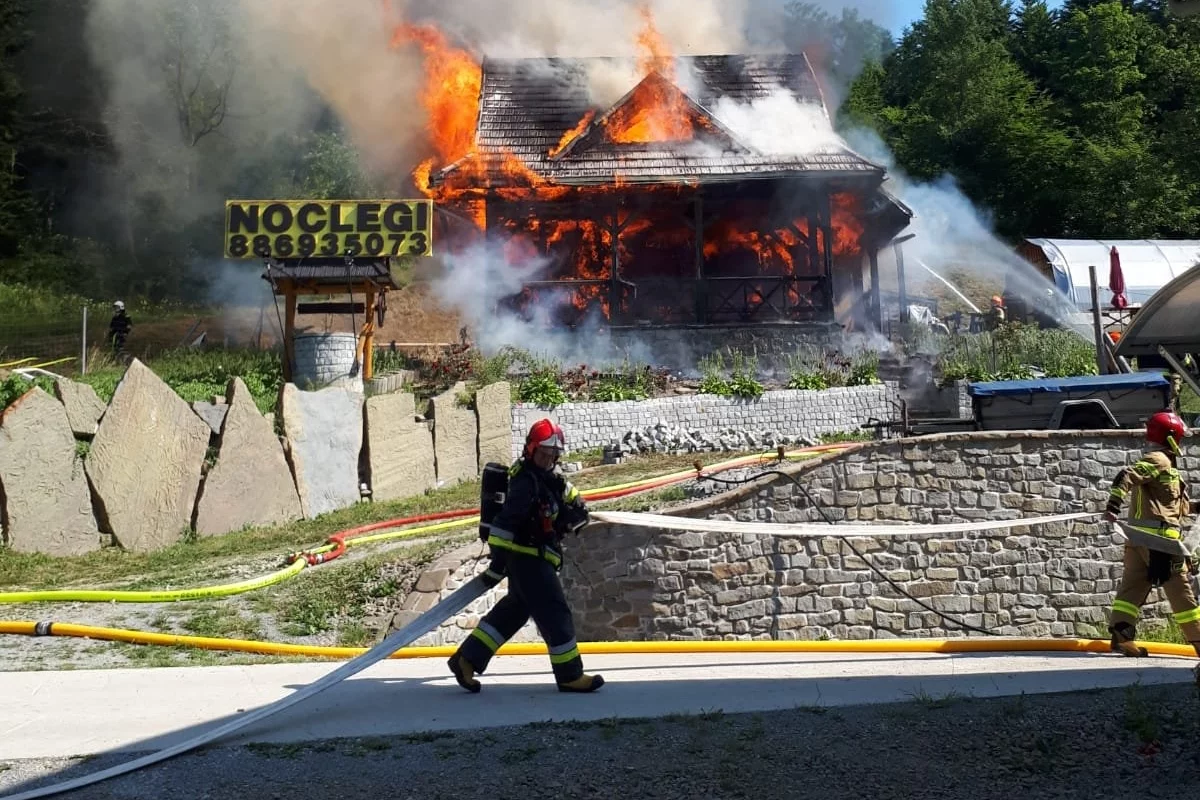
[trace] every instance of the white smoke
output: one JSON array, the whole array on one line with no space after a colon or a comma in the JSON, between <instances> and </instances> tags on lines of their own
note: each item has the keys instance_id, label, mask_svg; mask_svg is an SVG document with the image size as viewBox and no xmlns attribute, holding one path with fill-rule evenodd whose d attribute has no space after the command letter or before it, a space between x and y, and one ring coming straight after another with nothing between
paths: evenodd
<instances>
[{"instance_id":1,"label":"white smoke","mask_svg":"<svg viewBox=\"0 0 1200 800\"><path fill-rule=\"evenodd\" d=\"M507 4L478 0L197 0L93 0L89 18L91 55L110 88L108 124L125 168L125 184L117 189L129 201L154 197L186 223L220 207L226 188L244 177L244 168L287 136L310 130L322 109L331 108L355 142L365 166L391 194L411 192L407 178L414 166L432 153L426 139L427 120L418 99L424 78L419 48L391 46L393 27L399 22L432 22L479 57L616 56L625 62L598 62L587 77L592 102L604 109L632 89L644 76L637 66L643 22L639 0L528 0ZM1001 277L1015 275L1033 287L1048 284L991 232L990 223L949 180L922 185L899 173L890 153L877 139L857 131L846 136L859 152L891 170L893 192L918 214L911 229L918 237L905 245L911 281L921 262L939 273L963 268ZM650 0L655 24L675 55L780 51L786 0ZM497 320L493 303L545 268L541 259L512 266L485 250L442 258L443 270L435 285L439 298L476 330L481 343L529 342L529 329ZM803 155L841 144L821 109L780 91L745 106L720 100L711 111L744 142L767 155ZM219 132L196 143L182 143L169 66L183 52L189 65L208 64L217 77L231 69L229 112ZM847 6L885 24L893 10L885 0L824 0L817 4L835 15ZM563 355L597 339L589 330L554 345ZM677 67L675 78L684 91L695 97L695 76ZM203 163L220 167L217 175L197 174L201 148L210 156ZM176 30L162 21L171 12L188 25ZM259 197L274 191L263 185Z\"/></svg>"},{"instance_id":2,"label":"white smoke","mask_svg":"<svg viewBox=\"0 0 1200 800\"><path fill-rule=\"evenodd\" d=\"M845 142L835 132L825 109L817 103L799 101L793 92L779 86L767 96L755 99L749 103L741 103L728 98L719 99L711 109L717 119L732 131L740 142L765 155L787 157L798 157L846 146Z\"/></svg>"},{"instance_id":3,"label":"white smoke","mask_svg":"<svg viewBox=\"0 0 1200 800\"><path fill-rule=\"evenodd\" d=\"M874 131L857 128L845 132L845 139L854 151L886 169L889 177L885 189L913 211L913 220L901 236L915 235L903 244L906 285L930 284L932 273L953 284L952 273L964 274L992 286L996 293L1009 292L1029 302L1044 305L1045 311L1061 322L1068 322L1073 309L1066 297L1041 273L995 234L992 219L963 193L952 175L944 175L931 182L915 181L897 165L890 150ZM884 280L891 283L884 288L898 291L895 260L883 253L880 264ZM969 300L983 312L989 307L989 296L968 295Z\"/></svg>"}]
</instances>

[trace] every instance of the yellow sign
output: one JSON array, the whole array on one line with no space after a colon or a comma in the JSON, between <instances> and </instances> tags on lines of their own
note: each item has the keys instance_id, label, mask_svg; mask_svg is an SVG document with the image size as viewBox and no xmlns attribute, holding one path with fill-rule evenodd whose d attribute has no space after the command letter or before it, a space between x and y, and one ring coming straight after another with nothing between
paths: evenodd
<instances>
[{"instance_id":1,"label":"yellow sign","mask_svg":"<svg viewBox=\"0 0 1200 800\"><path fill-rule=\"evenodd\" d=\"M248 201L226 201L225 258L255 258L427 256L432 255L432 201L425 200L292 201L288 200Z\"/></svg>"}]
</instances>

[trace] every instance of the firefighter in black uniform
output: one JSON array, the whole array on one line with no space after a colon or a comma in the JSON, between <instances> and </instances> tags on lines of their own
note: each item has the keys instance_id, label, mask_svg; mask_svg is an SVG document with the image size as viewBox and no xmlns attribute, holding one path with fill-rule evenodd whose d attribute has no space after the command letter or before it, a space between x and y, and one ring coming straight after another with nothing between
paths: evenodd
<instances>
[{"instance_id":1,"label":"firefighter in black uniform","mask_svg":"<svg viewBox=\"0 0 1200 800\"><path fill-rule=\"evenodd\" d=\"M494 653L532 618L548 648L550 664L560 692L591 692L603 686L602 676L585 674L575 635L574 622L557 573L562 565L562 538L566 532L576 532L588 522L587 509L577 489L553 470L565 447L565 437L559 425L544 419L534 424L528 433L522 457L509 470L508 486L502 508L490 524L487 537L492 559L485 577L497 584L507 576L508 592L481 621L447 663L460 686L472 692L480 692L481 684L474 676L484 673Z\"/></svg>"},{"instance_id":2,"label":"firefighter in black uniform","mask_svg":"<svg viewBox=\"0 0 1200 800\"><path fill-rule=\"evenodd\" d=\"M132 329L133 325L131 318L127 314L123 301L118 300L113 303L114 312L110 320L109 331L109 341L114 352L120 353L124 351L125 343Z\"/></svg>"}]
</instances>

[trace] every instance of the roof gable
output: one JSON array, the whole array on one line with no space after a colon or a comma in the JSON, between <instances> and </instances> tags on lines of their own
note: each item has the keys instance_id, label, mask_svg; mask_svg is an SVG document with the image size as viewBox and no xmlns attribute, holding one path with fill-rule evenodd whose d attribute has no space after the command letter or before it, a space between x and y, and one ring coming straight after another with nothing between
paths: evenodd
<instances>
[{"instance_id":1,"label":"roof gable","mask_svg":"<svg viewBox=\"0 0 1200 800\"><path fill-rule=\"evenodd\" d=\"M633 59L594 58L484 59L475 157L482 172L457 177L472 184L487 176L482 185L501 185L504 181L497 168L516 159L547 181L568 185L679 180L738 180L818 172L883 177L884 169L844 147L825 148L797 157L767 156L751 150L715 119L711 109L724 98L744 105L769 96L783 87L802 102L826 106L811 65L802 53L770 56L734 55L678 57L678 69L689 74L688 93L653 71L608 110L596 107L589 95L589 72L596 67L629 68ZM605 130L636 131L639 121L620 118L637 107L641 95L658 91L680 101L676 124L688 122L704 131L700 138L645 141L610 141L614 139L652 139L645 135L605 136ZM462 163L444 168L434 179L435 185L463 167Z\"/></svg>"},{"instance_id":2,"label":"roof gable","mask_svg":"<svg viewBox=\"0 0 1200 800\"><path fill-rule=\"evenodd\" d=\"M566 159L583 154L596 146L657 145L677 146L700 142L729 150L750 152L730 131L683 91L657 71L653 71L599 117L590 109L581 121L582 130L577 129L566 145L550 153L550 160Z\"/></svg>"}]
</instances>

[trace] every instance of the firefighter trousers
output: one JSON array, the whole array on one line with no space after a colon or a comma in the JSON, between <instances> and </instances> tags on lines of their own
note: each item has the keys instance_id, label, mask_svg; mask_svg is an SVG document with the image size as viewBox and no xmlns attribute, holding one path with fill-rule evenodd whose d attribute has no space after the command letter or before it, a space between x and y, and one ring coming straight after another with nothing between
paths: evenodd
<instances>
[{"instance_id":1,"label":"firefighter trousers","mask_svg":"<svg viewBox=\"0 0 1200 800\"><path fill-rule=\"evenodd\" d=\"M506 553L493 547L493 559L489 569L492 573L505 575L508 580L508 591L484 617L458 650L478 674L483 674L498 649L511 638L532 618L548 648L551 666L557 683L574 681L583 675L583 664L576 640L573 617L555 567L543 558L536 556Z\"/></svg>"},{"instance_id":2,"label":"firefighter trousers","mask_svg":"<svg viewBox=\"0 0 1200 800\"><path fill-rule=\"evenodd\" d=\"M1159 553L1153 555L1147 547L1125 545L1122 580L1113 603L1110 624L1114 626L1123 622L1135 627L1141 607L1146 601L1154 585L1150 577L1151 559L1169 559L1169 568L1165 563L1162 570L1170 575L1161 586L1173 611L1172 618L1178 625L1186 640L1192 643L1200 643L1200 609L1191 583L1188 562L1182 557Z\"/></svg>"}]
</instances>

